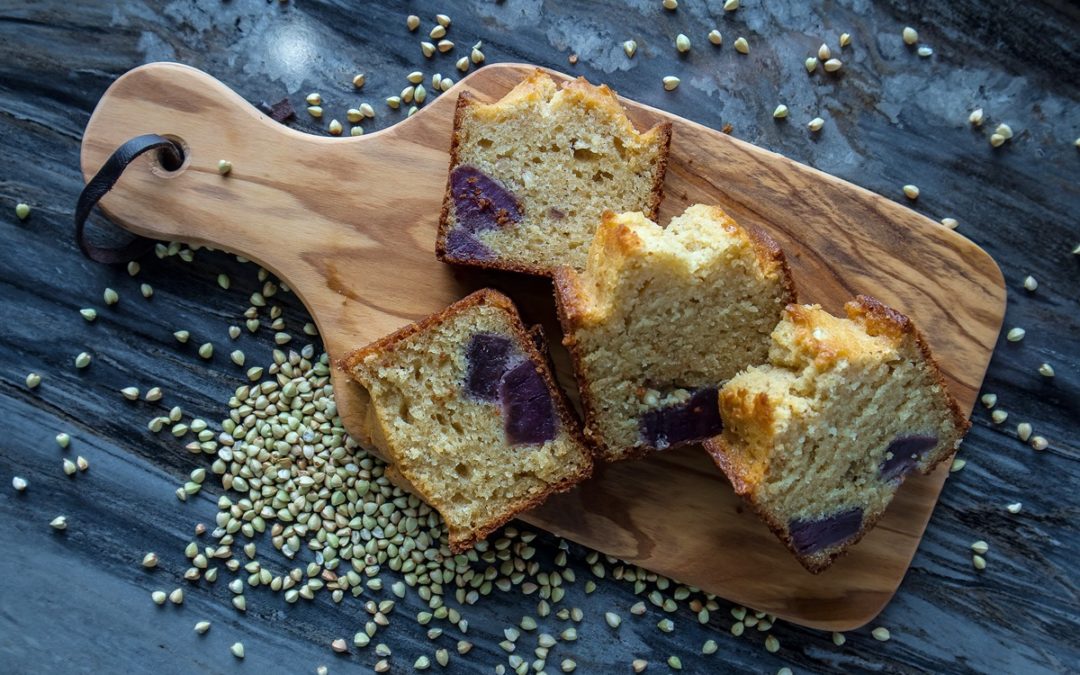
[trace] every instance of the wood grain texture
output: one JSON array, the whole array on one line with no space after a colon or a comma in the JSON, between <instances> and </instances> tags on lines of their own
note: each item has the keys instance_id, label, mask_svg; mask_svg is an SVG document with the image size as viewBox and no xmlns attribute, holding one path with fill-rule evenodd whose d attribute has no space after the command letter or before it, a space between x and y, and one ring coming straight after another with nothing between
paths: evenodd
<instances>
[{"instance_id":1,"label":"wood grain texture","mask_svg":"<svg viewBox=\"0 0 1080 675\"><path fill-rule=\"evenodd\" d=\"M306 136L273 122L208 75L178 64L149 64L122 76L103 96L84 133L83 172L89 178L111 150L133 134L155 131L175 135L186 149L185 165L170 175L149 157L130 169L101 206L114 221L144 236L223 248L257 261L287 282L313 314L330 355L336 359L461 298L466 291L453 269L434 260L433 245L445 181L454 96L443 96L394 128L358 138L334 139ZM786 251L804 301L817 302L836 312L856 293L870 294L910 315L928 336L952 390L967 412L971 409L1004 315L1004 285L996 264L974 244L909 209L813 169L662 111L624 101L640 128L670 119L673 138L661 223L695 203L718 203L740 221L773 233ZM597 478L521 517L554 533L725 597L804 625L833 630L849 630L869 622L891 598L913 557L948 470L907 481L880 525L831 570L817 577L806 574L734 494L699 447L602 468ZM475 72L456 86L495 101L531 71L531 65L497 64ZM334 378L339 410L352 434L370 441L363 429L364 394L339 372ZM556 349L555 360L564 383L572 383L564 350ZM215 169L219 159L231 160L234 170L224 178ZM518 303L529 304L528 291L517 290ZM513 290L513 277L501 282Z\"/></svg>"},{"instance_id":2,"label":"wood grain texture","mask_svg":"<svg viewBox=\"0 0 1080 675\"><path fill-rule=\"evenodd\" d=\"M988 3L976 0L884 0L872 3L745 2L737 12L723 13L716 2L681 1L677 12L662 12L655 0L508 0L496 3L418 0L357 4L341 0L66 2L0 2L0 323L0 541L0 671L22 672L298 672L370 672L373 653L331 654L328 642L356 631L361 610L354 604L286 604L270 592L250 592L246 617L232 610L225 587L187 586L183 609L156 608L148 599L150 590L184 585L184 547L196 522L212 522L221 488L210 484L199 498L180 505L171 493L200 462L173 437L147 432L146 421L175 405L212 422L222 418L230 392L248 381L226 352L241 347L252 365L269 365L274 333L266 327L231 342L224 329L242 321L248 295L260 288L254 269L221 252L198 251L192 262L146 256L139 277L82 259L71 237L71 214L84 178L78 169L81 134L101 94L131 67L171 59L208 71L253 104L288 97L300 113L288 126L304 133L325 134L328 121L364 99L376 107L367 132L394 126L406 116L383 105L414 69L453 75L463 47L481 39L488 63L524 61L586 76L631 97L764 147L846 179L933 218L956 217L962 234L993 255L1008 282L1007 325L1028 329L1021 344L999 339L982 391L995 393L1010 419L997 425L979 404L961 454L968 466L948 479L902 587L872 625L889 627L892 640L878 643L866 626L835 647L828 633L777 621L778 653L767 653L757 630L733 638L727 601L702 626L687 607L630 618L627 609L641 598L627 581L592 578L584 547L568 546L567 567L578 575L562 605L582 608L581 639L552 652L577 661L577 673L629 672L630 658L645 658L656 672L670 654L680 656L686 673L774 673L784 665L797 673L1072 673L1080 659L1076 561L1080 553L1080 443L1080 313L1076 308L1080 154L1072 144L1080 129L1080 7L1064 0ZM466 658L453 657L445 673L489 672L507 661L502 630L535 610L536 598L513 591L465 608L474 648ZM411 617L425 605L409 594L380 636L394 651L394 671L410 672L411 660L459 638L449 633L433 645ZM412 12L428 24L438 11L452 15L456 50L427 61L402 22ZM845 31L854 36L839 74L806 76L802 60ZM53 435L71 432L74 451L91 459L91 472L73 481L62 474ZM277 294L296 347L306 344L298 328L310 319L295 295ZM216 346L215 359L205 362L170 336L179 327ZM539 322L551 315L547 285L536 281L525 319ZM165 389L160 403L130 403L116 393L127 385ZM898 39L903 25L914 25L935 56L923 60ZM1051 445L1038 454L1015 437L1017 421L1028 421ZM991 544L986 570L971 569L969 544L979 538ZM1014 141L994 150L986 140L999 120L1013 125ZM321 121L303 114L304 96L315 90L327 101ZM546 570L557 540L542 531L533 544ZM462 286L503 284L503 276L461 275ZM671 45L678 31L693 38L693 50L679 57ZM46 523L61 512L70 518L66 536L55 536ZM83 349L95 354L90 369L76 372L70 361ZM971 129L966 115L979 106L989 115L982 129ZM923 190L917 203L905 201L899 186L914 182ZM106 285L120 291L121 303L108 309L100 299ZM148 549L163 559L152 573L137 564ZM723 32L726 44L714 50L703 37L714 26ZM43 386L29 392L22 382L30 370L43 374ZM673 73L683 79L678 91L664 92L659 79ZM751 42L750 55L736 54L730 44L741 33ZM821 134L808 134L804 124L815 115L827 120ZM227 652L235 639L248 646L242 664ZM358 69L367 73L368 85L357 93L349 80ZM89 325L76 313L79 307L97 307L99 318ZM12 474L31 480L23 495L10 490ZM603 623L606 610L624 616L618 632ZM11 211L20 200L34 209L23 223ZM190 631L200 618L215 624L205 637ZM770 116L781 101L792 110L785 123ZM619 44L632 37L640 47L628 60ZM661 616L675 620L674 633L655 629ZM1042 361L1056 367L1052 380L1035 372ZM716 655L699 654L707 638L720 644ZM1040 280L1033 294L1020 285L1028 273ZM540 625L553 634L565 626L551 617ZM229 292L216 286L219 272L233 278ZM138 295L143 281L156 290L150 301ZM1018 500L1024 509L1014 516L1003 507ZM335 176L361 186L365 176Z\"/></svg>"}]
</instances>

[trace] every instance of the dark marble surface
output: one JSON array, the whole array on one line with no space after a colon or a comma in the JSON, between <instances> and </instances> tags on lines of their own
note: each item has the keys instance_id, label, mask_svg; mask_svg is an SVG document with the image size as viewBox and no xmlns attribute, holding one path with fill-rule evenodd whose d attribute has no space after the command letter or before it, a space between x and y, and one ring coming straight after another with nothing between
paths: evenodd
<instances>
[{"instance_id":1,"label":"dark marble surface","mask_svg":"<svg viewBox=\"0 0 1080 675\"><path fill-rule=\"evenodd\" d=\"M914 207L934 218L956 217L960 232L992 253L1005 274L1010 294L1006 324L1028 329L1022 343L1000 342L984 386L1010 414L1006 424L994 425L981 405L961 453L968 466L949 480L915 561L895 599L873 624L890 627L893 639L881 644L864 627L836 648L827 634L778 623L779 653L767 654L756 630L734 639L726 602L705 627L682 608L670 635L655 629L656 615L630 620L631 585L608 580L586 598L584 552L573 546L570 564L579 574L565 601L586 611L579 642L553 650L548 673L570 655L583 673L628 672L631 658L647 658L650 672L665 672L668 654L680 655L686 672L853 672L1067 672L1080 666L1077 505L1080 401L1080 257L1070 251L1080 243L1080 153L1072 143L1080 134L1080 9L1068 2L827 2L746 2L731 14L720 3L683 0L677 12L662 11L659 0L364 3L271 1L7 2L0 3L0 537L0 672L259 672L368 671L376 659L370 651L339 657L327 647L333 637L350 637L362 622L357 602L288 605L268 592L251 591L247 617L230 608L225 584L190 586L183 608L158 608L149 601L149 590L184 585L182 549L196 521L212 522L218 488L180 505L172 491L197 462L171 436L149 434L145 424L162 406L127 402L116 393L121 386L163 386L168 404L214 421L243 374L227 361L226 325L237 322L256 283L254 270L223 254L198 253L194 263L148 257L138 278L83 260L70 237L72 208L82 184L77 165L80 134L99 95L121 73L146 61L173 59L207 70L254 103L288 96L302 112L304 93L319 90L328 103L321 126L301 112L295 127L315 134L361 99L375 105L374 130L402 119L382 104L414 69L457 76L452 63L480 39L488 60L533 62L608 83L625 95L736 135L900 201L902 184L917 183L923 192ZM497 594L468 611L473 652L451 663L452 672L489 672L504 659L501 630L535 608L535 599ZM394 648L393 672L409 671L416 656L433 650L413 618L420 601L410 594L382 638ZM451 14L455 51L426 62L404 16L419 13L426 33L436 12ZM806 75L802 60L845 30L854 36L841 75ZM215 360L205 363L169 335L181 326L217 345ZM252 364L269 364L271 330L238 340ZM1051 445L1039 454L1016 439L1015 424L1027 420ZM922 59L899 40L902 26L914 25L935 55ZM972 570L968 545L978 538L991 543L986 571ZM60 469L63 455L88 457L90 472L69 479ZM996 151L987 142L993 126L1009 122L1016 137ZM295 334L306 319L295 297L284 297L286 319ZM161 567L149 574L138 563L147 549L162 555ZM680 31L694 40L690 54L678 56L671 43ZM602 621L607 609L625 616L617 637ZM989 122L972 130L966 116L975 107L984 107ZM120 305L107 309L100 300L107 285L121 292ZM76 371L72 358L85 349L95 356L90 369ZM353 92L349 79L359 69L369 76L361 97ZM59 512L68 515L68 531L54 534L47 524ZM670 73L683 78L679 90L665 93L659 80ZM818 114L827 121L821 134L809 135L804 123ZM722 49L710 46L704 36L714 25L725 35ZM775 123L770 112L781 101L792 109L788 121ZM213 280L220 270L233 276L233 290L220 291ZM700 645L711 636L720 643L717 655L699 656ZM23 383L30 370L43 374L42 386L31 392ZM620 42L633 37L639 45L635 59L625 58ZM26 223L12 215L19 200L34 207ZM227 652L237 638L248 647L243 663ZM52 439L61 430L75 439L65 454ZM190 627L204 617L215 625L201 638ZM750 40L749 56L730 47L739 34ZM1056 378L1042 378L1035 370L1044 361L1054 364ZM97 306L98 322L87 324L76 311ZM25 494L10 488L13 474L31 481ZM1020 285L1027 273L1040 280L1033 294ZM140 281L155 286L151 301L139 296ZM1004 506L1018 500L1024 509L1014 516Z\"/></svg>"}]
</instances>

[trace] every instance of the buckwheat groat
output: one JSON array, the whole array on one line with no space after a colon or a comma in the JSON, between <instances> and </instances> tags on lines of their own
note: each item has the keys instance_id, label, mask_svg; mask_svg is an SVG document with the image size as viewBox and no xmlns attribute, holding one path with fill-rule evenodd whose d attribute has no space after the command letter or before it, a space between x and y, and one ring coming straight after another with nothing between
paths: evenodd
<instances>
[{"instance_id":1,"label":"buckwheat groat","mask_svg":"<svg viewBox=\"0 0 1080 675\"><path fill-rule=\"evenodd\" d=\"M764 362L768 354L769 336L785 305L795 300L792 281L780 248L763 233L740 226L716 206L694 205L663 229L640 213L605 214L594 238L585 272L561 267L554 276L557 304L565 336L573 360L586 420L586 435L610 462L709 438L721 430L716 396L720 385L748 365Z\"/></svg>"},{"instance_id":2,"label":"buckwheat groat","mask_svg":"<svg viewBox=\"0 0 1080 675\"><path fill-rule=\"evenodd\" d=\"M443 311L349 355L341 364L368 392L367 425L371 439L393 465L393 474L406 482L422 498L439 511L447 525L451 547L456 553L468 548L519 513L541 503L550 493L565 490L591 475L592 461L574 419L553 379L536 333L527 333L513 304L506 296L491 290L480 290Z\"/></svg>"},{"instance_id":3,"label":"buckwheat groat","mask_svg":"<svg viewBox=\"0 0 1080 675\"><path fill-rule=\"evenodd\" d=\"M454 126L449 179L441 215L436 250L441 261L545 275L561 264L583 269L591 237L604 209L641 211L654 218L660 202L670 139L670 123L658 124L642 134L637 131L608 87L591 85L582 78L559 86L539 69L496 103L482 104L465 92L459 96Z\"/></svg>"},{"instance_id":4,"label":"buckwheat groat","mask_svg":"<svg viewBox=\"0 0 1080 675\"><path fill-rule=\"evenodd\" d=\"M875 525L909 472L927 472L954 453L970 425L946 387L924 339L908 318L871 297L861 296L846 304L847 319L832 316L817 306L790 305L773 333L768 364L750 367L730 380L720 391L719 405L724 424L723 434L704 445L735 487L810 572L820 572Z\"/></svg>"}]
</instances>

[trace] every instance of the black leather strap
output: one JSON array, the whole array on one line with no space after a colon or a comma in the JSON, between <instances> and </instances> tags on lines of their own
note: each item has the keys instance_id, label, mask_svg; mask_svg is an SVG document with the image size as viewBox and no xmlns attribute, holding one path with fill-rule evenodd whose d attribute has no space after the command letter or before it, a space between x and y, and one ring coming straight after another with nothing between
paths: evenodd
<instances>
[{"instance_id":1,"label":"black leather strap","mask_svg":"<svg viewBox=\"0 0 1080 675\"><path fill-rule=\"evenodd\" d=\"M92 244L86 236L85 223L93 208L115 184L129 164L142 154L152 150L159 150L161 165L170 171L179 168L183 161L183 152L178 144L158 134L145 134L127 141L116 150L84 188L79 197L74 216L75 234L80 249L85 256L97 262L108 264L125 263L140 256L153 246L153 240L142 237L136 237L120 247L102 247Z\"/></svg>"}]
</instances>

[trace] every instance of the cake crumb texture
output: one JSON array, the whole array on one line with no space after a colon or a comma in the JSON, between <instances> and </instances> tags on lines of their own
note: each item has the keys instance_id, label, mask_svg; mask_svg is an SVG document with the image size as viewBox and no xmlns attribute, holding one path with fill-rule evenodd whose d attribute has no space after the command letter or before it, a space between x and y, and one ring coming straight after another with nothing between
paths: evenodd
<instances>
[{"instance_id":1,"label":"cake crumb texture","mask_svg":"<svg viewBox=\"0 0 1080 675\"><path fill-rule=\"evenodd\" d=\"M537 348L538 334L526 331L510 298L492 290L481 290L437 314L349 355L341 364L371 395L366 417L372 441L394 466L393 476L439 511L448 527L451 549L463 551L517 514L542 502L550 493L566 489L591 475L591 456L549 370L546 356Z\"/></svg>"}]
</instances>

